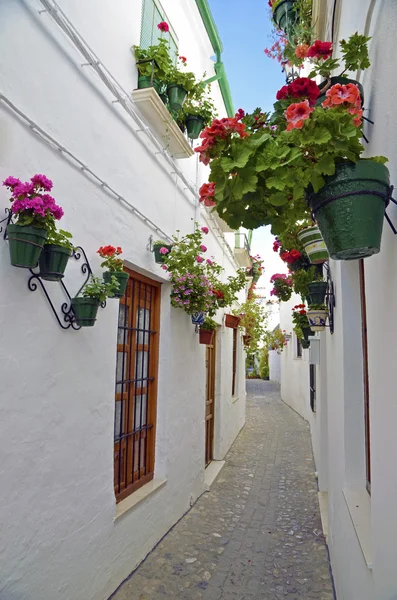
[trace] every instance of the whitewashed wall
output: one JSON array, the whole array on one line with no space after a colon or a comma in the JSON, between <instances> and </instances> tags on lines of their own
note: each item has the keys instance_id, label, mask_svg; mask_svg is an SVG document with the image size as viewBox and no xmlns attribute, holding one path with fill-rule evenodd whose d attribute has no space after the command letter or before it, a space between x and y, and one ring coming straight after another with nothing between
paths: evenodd
<instances>
[{"instance_id":1,"label":"whitewashed wall","mask_svg":"<svg viewBox=\"0 0 397 600\"><path fill-rule=\"evenodd\" d=\"M54 196L66 213L61 226L72 231L75 243L83 245L94 269L98 270L97 247L107 243L122 245L128 266L162 282L159 379L155 479L167 479L165 486L116 520L113 487L113 434L116 345L118 302L111 299L92 330L63 331L59 328L41 291L28 292L26 271L10 267L7 243L0 242L0 368L2 389L0 407L0 553L1 559L0 598L40 600L102 600L108 597L192 503L204 489L205 346L200 346L189 317L169 305L169 287L163 272L146 249L149 236L157 234L57 150L51 149L0 101L0 179L12 174L23 179L42 171L54 181ZM196 214L204 225L209 223L205 212L198 212L162 157L157 157L144 137L90 68L81 66L82 57L47 13L37 13L43 7L38 0L3 0L0 7L0 91L33 120L170 235L178 228L183 233L191 231ZM121 0L116 3L99 3L94 0L59 0L60 7L124 88L135 89L137 72L129 47L140 40L140 2ZM231 331L222 329L219 336L215 445L217 458L222 458L244 422L245 390L243 349L239 344L238 398L231 399ZM162 2L180 41L180 50L198 74L213 74L212 50L193 0ZM218 232L205 237L210 251L231 275L236 267L224 250ZM196 181L196 158L177 161L191 181ZM76 292L80 281L76 265L70 265L66 283ZM0 189L0 210L8 205L7 191ZM218 84L213 85L214 93L222 113ZM207 175L201 167L197 178L202 182ZM55 303L62 301L54 290Z\"/></svg>"},{"instance_id":2,"label":"whitewashed wall","mask_svg":"<svg viewBox=\"0 0 397 600\"><path fill-rule=\"evenodd\" d=\"M269 350L269 379L278 383L281 383L281 355L273 350Z\"/></svg>"},{"instance_id":3,"label":"whitewashed wall","mask_svg":"<svg viewBox=\"0 0 397 600\"><path fill-rule=\"evenodd\" d=\"M394 600L397 596L395 557L397 553L397 523L395 517L397 478L395 467L397 457L395 385L395 365L397 326L392 307L397 299L397 284L393 275L397 258L397 240L385 221L381 253L365 260L369 365L371 444L371 496L366 490L364 410L361 316L358 262L330 262L336 291L335 334L321 333L321 359L318 383L317 412L311 424L320 488L328 493L329 531L328 541L338 600ZM365 124L365 132L370 144L365 144L367 156L384 155L388 157L392 184L397 185L397 153L395 109L396 80L394 74L394 35L397 25L397 4L393 1L344 0L338 2L335 17L336 43L357 31L372 36L369 46L372 66L358 78L364 84L366 114L376 125ZM302 362L300 374L294 373L292 364L282 362L282 380L296 377L299 382L307 368ZM302 408L301 400L288 393L283 381L284 399L300 412ZM333 3L329 1L324 8L328 13L327 35L323 39L330 41ZM393 222L397 221L397 208L392 204L387 210ZM350 500L352 492L356 494L354 503Z\"/></svg>"}]
</instances>

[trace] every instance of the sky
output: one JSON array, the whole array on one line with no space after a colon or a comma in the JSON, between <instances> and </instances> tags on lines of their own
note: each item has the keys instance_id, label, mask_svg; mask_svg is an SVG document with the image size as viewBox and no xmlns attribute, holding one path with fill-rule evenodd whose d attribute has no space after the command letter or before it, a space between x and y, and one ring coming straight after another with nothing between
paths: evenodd
<instances>
[{"instance_id":1,"label":"sky","mask_svg":"<svg viewBox=\"0 0 397 600\"><path fill-rule=\"evenodd\" d=\"M269 59L264 53L264 48L272 46L270 12L267 0L209 0L209 4L221 37L224 49L222 56L231 89L235 109L241 108L248 113L260 106L264 112L271 110L278 90L285 84L285 77L277 61ZM253 255L259 254L264 260L265 271L258 283L257 288L266 288L258 292L269 297L272 286L269 282L271 276L276 272L287 273L286 266L272 249L273 239L269 227L262 227L254 230L251 251ZM277 318L273 317L272 323L277 325Z\"/></svg>"}]
</instances>

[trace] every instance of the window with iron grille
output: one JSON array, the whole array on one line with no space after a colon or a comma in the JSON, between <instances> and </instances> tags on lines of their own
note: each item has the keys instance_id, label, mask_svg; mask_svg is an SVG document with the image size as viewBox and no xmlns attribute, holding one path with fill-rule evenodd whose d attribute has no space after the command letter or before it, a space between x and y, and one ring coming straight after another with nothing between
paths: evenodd
<instances>
[{"instance_id":1,"label":"window with iron grille","mask_svg":"<svg viewBox=\"0 0 397 600\"><path fill-rule=\"evenodd\" d=\"M166 14L158 0L143 0L142 11L141 37L140 46L145 49L152 45L157 44L158 38L161 36L169 41L171 57L177 59L178 51L178 40ZM160 32L157 26L162 21L166 21L170 27L169 32Z\"/></svg>"},{"instance_id":2,"label":"window with iron grille","mask_svg":"<svg viewBox=\"0 0 397 600\"><path fill-rule=\"evenodd\" d=\"M233 329L233 347L232 368L232 396L235 396L236 390L236 384L237 362L237 328Z\"/></svg>"},{"instance_id":3,"label":"window with iron grille","mask_svg":"<svg viewBox=\"0 0 397 600\"><path fill-rule=\"evenodd\" d=\"M118 324L115 400L114 451L114 482L116 501L118 502L152 479L154 472L155 435L156 415L160 304L160 284L126 269L130 276L125 296L120 301Z\"/></svg>"},{"instance_id":4,"label":"window with iron grille","mask_svg":"<svg viewBox=\"0 0 397 600\"><path fill-rule=\"evenodd\" d=\"M294 336L296 337L296 358L301 358L303 353L302 350L302 344L301 340L298 336Z\"/></svg>"}]
</instances>

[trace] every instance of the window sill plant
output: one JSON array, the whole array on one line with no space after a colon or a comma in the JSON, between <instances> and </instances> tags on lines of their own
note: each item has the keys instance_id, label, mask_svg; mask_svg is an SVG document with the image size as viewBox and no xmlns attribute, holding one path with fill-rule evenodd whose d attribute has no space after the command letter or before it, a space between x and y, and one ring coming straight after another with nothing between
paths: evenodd
<instances>
[{"instance_id":1,"label":"window sill plant","mask_svg":"<svg viewBox=\"0 0 397 600\"><path fill-rule=\"evenodd\" d=\"M153 87L160 95L165 84L166 78L173 65L170 55L170 48L168 40L162 37L158 37L158 43L145 49L136 45L132 47L137 62L138 74L138 89ZM163 22L157 25L158 29L163 33L169 31L169 27L167 23Z\"/></svg>"},{"instance_id":2,"label":"window sill plant","mask_svg":"<svg viewBox=\"0 0 397 600\"><path fill-rule=\"evenodd\" d=\"M62 229L58 230L54 228L49 231L47 239L39 258L40 277L45 280L50 281L59 281L63 278L69 259L72 255L73 251L73 245L70 240L72 239L72 234Z\"/></svg>"},{"instance_id":3,"label":"window sill plant","mask_svg":"<svg viewBox=\"0 0 397 600\"><path fill-rule=\"evenodd\" d=\"M33 268L37 266L43 247L50 231L55 231L55 220L59 220L63 215L63 209L56 204L54 198L47 193L52 189L53 183L44 175L36 174L27 182L23 183L17 178L10 176L2 184L11 191L11 212L16 221L8 224L7 231L11 264L18 267L27 268Z\"/></svg>"},{"instance_id":4,"label":"window sill plant","mask_svg":"<svg viewBox=\"0 0 397 600\"><path fill-rule=\"evenodd\" d=\"M311 330L314 331L323 331L325 328L328 315L328 311L327 307L323 304L313 304L308 307L307 316Z\"/></svg>"},{"instance_id":5,"label":"window sill plant","mask_svg":"<svg viewBox=\"0 0 397 600\"><path fill-rule=\"evenodd\" d=\"M168 72L166 77L167 87L167 92L169 104L171 110L177 112L181 110L189 92L192 92L197 84L194 73L182 70L186 65L186 58L181 55L178 59L180 67L179 68L173 65Z\"/></svg>"},{"instance_id":6,"label":"window sill plant","mask_svg":"<svg viewBox=\"0 0 397 600\"><path fill-rule=\"evenodd\" d=\"M200 326L199 335L199 343L202 344L208 345L212 344L215 331L217 327L217 323L210 317L206 316L203 322Z\"/></svg>"},{"instance_id":7,"label":"window sill plant","mask_svg":"<svg viewBox=\"0 0 397 600\"><path fill-rule=\"evenodd\" d=\"M104 283L110 283L113 277L118 282L119 288L115 292L113 297L118 298L124 297L128 282L129 276L123 269L123 260L119 257L122 253L121 247L114 247L110 245L104 247L100 247L97 252L104 260L101 264L101 268L107 269L103 275Z\"/></svg>"},{"instance_id":8,"label":"window sill plant","mask_svg":"<svg viewBox=\"0 0 397 600\"><path fill-rule=\"evenodd\" d=\"M98 277L91 275L90 279L81 292L81 296L73 297L71 304L77 325L84 327L90 327L94 326L97 316L98 309L101 303L105 302L107 298L113 298L118 291L119 287L117 279L112 276L110 282L106 283Z\"/></svg>"}]
</instances>

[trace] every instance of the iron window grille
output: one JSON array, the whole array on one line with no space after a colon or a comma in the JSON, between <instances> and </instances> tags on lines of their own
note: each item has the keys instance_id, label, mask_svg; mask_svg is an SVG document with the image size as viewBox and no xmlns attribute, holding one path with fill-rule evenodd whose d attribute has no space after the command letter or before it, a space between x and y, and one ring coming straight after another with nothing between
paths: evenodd
<instances>
[{"instance_id":1,"label":"iron window grille","mask_svg":"<svg viewBox=\"0 0 397 600\"><path fill-rule=\"evenodd\" d=\"M176 64L178 53L178 39L163 8L158 0L143 0L142 7L141 35L140 42L141 48L145 49L152 45L156 45L160 36L168 41L170 45L170 54ZM167 22L170 28L168 32L161 32L156 25L163 21Z\"/></svg>"}]
</instances>

